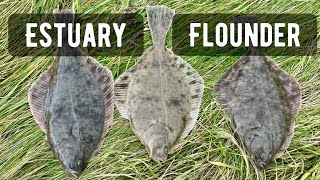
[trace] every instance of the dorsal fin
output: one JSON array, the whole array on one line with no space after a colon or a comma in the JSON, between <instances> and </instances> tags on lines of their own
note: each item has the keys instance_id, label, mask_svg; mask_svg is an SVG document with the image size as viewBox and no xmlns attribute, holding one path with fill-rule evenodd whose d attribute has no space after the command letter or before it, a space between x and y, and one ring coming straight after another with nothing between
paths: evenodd
<instances>
[{"instance_id":1,"label":"dorsal fin","mask_svg":"<svg viewBox=\"0 0 320 180\"><path fill-rule=\"evenodd\" d=\"M153 44L154 47L158 47L163 48L165 47L165 41L167 32L171 25L173 17L175 13L173 9L171 9L166 6L162 5L160 6L147 6L146 8L148 20L148 23L150 28Z\"/></svg>"},{"instance_id":2,"label":"dorsal fin","mask_svg":"<svg viewBox=\"0 0 320 180\"><path fill-rule=\"evenodd\" d=\"M121 117L125 120L129 120L129 118L127 104L128 87L131 80L131 77L134 71L136 70L137 66L138 65L135 65L130 68L130 69L125 72L124 72L116 79L115 84L115 103L120 113ZM139 58L138 62L142 62L143 56Z\"/></svg>"},{"instance_id":3,"label":"dorsal fin","mask_svg":"<svg viewBox=\"0 0 320 180\"><path fill-rule=\"evenodd\" d=\"M216 98L218 103L221 104L224 109L229 116L230 114L227 104L231 101L229 97L228 99L230 93L232 93L228 90L230 90L230 86L237 76L238 76L239 70L241 66L242 61L240 60L239 60L223 75L214 87L214 91L217 97ZM246 57L242 57L242 59L244 58Z\"/></svg>"},{"instance_id":4,"label":"dorsal fin","mask_svg":"<svg viewBox=\"0 0 320 180\"><path fill-rule=\"evenodd\" d=\"M103 134L99 143L98 146L97 150L95 152L99 151L103 143L105 136L110 128L113 122L114 102L114 85L112 73L109 69L100 64L99 63L98 61L91 57L88 57L86 62L88 66L88 68L95 78L100 86L103 92L105 108L105 117Z\"/></svg>"},{"instance_id":5,"label":"dorsal fin","mask_svg":"<svg viewBox=\"0 0 320 180\"><path fill-rule=\"evenodd\" d=\"M45 108L44 110L46 96L48 92L49 88L49 84L51 76L50 77L50 72L51 71L47 70L46 71L42 73L39 77L32 85L28 93L28 98L30 109L35 121L43 132L47 133L47 131L45 123Z\"/></svg>"},{"instance_id":6,"label":"dorsal fin","mask_svg":"<svg viewBox=\"0 0 320 180\"><path fill-rule=\"evenodd\" d=\"M301 93L300 86L297 80L292 77L289 75L275 64L272 60L265 56L264 60L269 66L270 64L271 71L272 71L276 74L287 93L290 107L290 121L288 124L288 134L282 145L278 151L274 156L274 160L280 157L283 153L289 146L291 141L294 134L294 132L295 120L298 113L301 102Z\"/></svg>"},{"instance_id":7,"label":"dorsal fin","mask_svg":"<svg viewBox=\"0 0 320 180\"><path fill-rule=\"evenodd\" d=\"M187 119L187 120L184 131L182 133L178 141L180 141L186 138L196 124L199 113L201 102L202 97L204 89L204 83L203 79L193 67L179 56L174 55L172 51L169 49L166 50L171 54L171 59L175 61L175 65L185 74L187 81L190 87L191 93L191 104L190 119Z\"/></svg>"}]
</instances>

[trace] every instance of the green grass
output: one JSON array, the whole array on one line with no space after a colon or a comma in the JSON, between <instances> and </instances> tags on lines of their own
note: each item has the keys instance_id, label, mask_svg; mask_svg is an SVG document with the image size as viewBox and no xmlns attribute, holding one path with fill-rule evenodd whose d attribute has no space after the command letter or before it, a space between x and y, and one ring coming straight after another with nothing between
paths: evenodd
<instances>
[{"instance_id":1,"label":"green grass","mask_svg":"<svg viewBox=\"0 0 320 180\"><path fill-rule=\"evenodd\" d=\"M315 56L293 57L272 57L284 70L298 79L302 88L303 100L302 106L296 121L295 134L290 146L281 158L271 163L268 169L259 172L250 160L241 144L234 136L227 119L216 102L212 87L222 75L240 57L182 57L187 61L201 74L205 81L205 90L198 122L192 132L179 146L175 151L170 154L168 160L161 164L153 162L149 157L143 146L134 135L128 124L122 121L117 110L115 111L114 124L105 139L105 143L99 154L92 159L81 177L83 179L105 179L114 178L125 179L129 178L144 179L156 179L160 178L177 179L196 179L200 178L221 179L320 179L320 55ZM36 57L13 58L6 50L7 42L7 18L14 13L49 12L58 7L58 2L39 0L35 1L29 0L20 1L16 0L2 0L0 4L0 102L0 179L64 179L68 178L52 152L46 145L44 141L44 134L37 126L29 110L27 99L27 92L31 84L52 62L52 58ZM166 4L178 13L311 13L318 16L318 28L319 30L320 0L297 0L293 1L283 0L268 1L264 0L249 1L237 0L224 1L226 0L209 1L195 0L191 1L179 0L148 2L148 4ZM74 3L70 2L64 3L67 7L74 7L77 12L97 13L110 12L138 11L144 16L147 0L130 2L126 0L115 1L107 0L79 0ZM98 60L113 71L115 78L136 62L137 57L99 57ZM145 46L150 46L151 42L149 33L146 29ZM168 39L169 48L172 44Z\"/></svg>"}]
</instances>

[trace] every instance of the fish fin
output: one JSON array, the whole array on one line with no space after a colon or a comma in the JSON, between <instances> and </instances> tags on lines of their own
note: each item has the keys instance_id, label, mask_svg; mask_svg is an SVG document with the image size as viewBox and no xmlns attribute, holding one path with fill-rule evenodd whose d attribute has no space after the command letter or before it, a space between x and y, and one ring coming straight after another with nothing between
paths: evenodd
<instances>
[{"instance_id":1,"label":"fish fin","mask_svg":"<svg viewBox=\"0 0 320 180\"><path fill-rule=\"evenodd\" d=\"M64 10L55 9L53 12L54 16L54 19L55 23L64 23L68 24L69 23L73 23L74 21L74 11L70 9ZM62 31L62 37L63 41L67 41L68 39L68 27L64 27Z\"/></svg>"},{"instance_id":2,"label":"fish fin","mask_svg":"<svg viewBox=\"0 0 320 180\"><path fill-rule=\"evenodd\" d=\"M240 70L242 62L242 59L241 59L235 63L234 64L220 79L214 87L213 89L217 97L216 98L218 103L221 104L227 115L229 116L231 115L230 110L228 106L229 104L232 100L230 97L230 96L232 89L231 87L233 82L238 78L240 74ZM241 58L245 58L247 57L243 57Z\"/></svg>"},{"instance_id":3,"label":"fish fin","mask_svg":"<svg viewBox=\"0 0 320 180\"><path fill-rule=\"evenodd\" d=\"M47 146L52 149L52 145L50 143L48 139L48 137L49 136L45 135L44 140Z\"/></svg>"},{"instance_id":4,"label":"fish fin","mask_svg":"<svg viewBox=\"0 0 320 180\"><path fill-rule=\"evenodd\" d=\"M45 70L39 77L31 86L31 87L28 93L28 99L31 112L36 122L40 128L43 132L47 133L47 131L45 123L45 108L44 110L46 96L48 92L49 88L49 83L51 78L49 70Z\"/></svg>"},{"instance_id":5,"label":"fish fin","mask_svg":"<svg viewBox=\"0 0 320 180\"><path fill-rule=\"evenodd\" d=\"M301 93L300 86L297 80L292 77L275 64L272 60L267 57L263 60L268 64L269 64L272 71L276 74L284 88L287 93L289 102L290 110L290 120L289 124L288 135L287 137L282 144L282 145L277 153L275 154L274 159L276 159L280 157L283 153L289 146L293 136L294 132L295 120L297 116L300 106L302 100L301 97Z\"/></svg>"},{"instance_id":6,"label":"fish fin","mask_svg":"<svg viewBox=\"0 0 320 180\"><path fill-rule=\"evenodd\" d=\"M115 103L119 111L122 118L126 121L130 120L129 119L129 117L127 105L127 100L128 90L129 84L131 80L130 77L133 71L135 71L137 67L134 64L134 66L129 69L129 70L123 73L119 76L115 82ZM143 61L143 59L141 56L138 61L138 63Z\"/></svg>"},{"instance_id":7,"label":"fish fin","mask_svg":"<svg viewBox=\"0 0 320 180\"><path fill-rule=\"evenodd\" d=\"M160 6L146 6L146 7L148 22L150 28L153 44L156 47L162 46L160 47L165 47L165 39L169 28L170 28L175 11L166 6L162 5Z\"/></svg>"},{"instance_id":8,"label":"fish fin","mask_svg":"<svg viewBox=\"0 0 320 180\"><path fill-rule=\"evenodd\" d=\"M252 28L255 25L253 24L257 24L258 28L258 32L259 36L257 37L260 37L260 27L259 29L260 24L259 21L258 16L254 15L241 15L243 16L238 16L233 19L233 23L238 24L240 23L243 30L244 28L245 30L245 24L249 23ZM261 53L260 47L258 44L257 46L253 46L252 42L250 40L248 49L252 52L251 55L254 55L256 53ZM244 37L244 33L243 31L243 35ZM237 26L236 29L238 28Z\"/></svg>"},{"instance_id":9,"label":"fish fin","mask_svg":"<svg viewBox=\"0 0 320 180\"><path fill-rule=\"evenodd\" d=\"M109 130L113 122L114 102L114 85L112 72L107 68L102 65L95 59L91 57L88 57L86 63L88 64L88 68L97 81L101 88L103 92L105 108L105 119L104 123L103 134L100 142L99 143L95 152L96 153L99 151L102 146L105 136Z\"/></svg>"},{"instance_id":10,"label":"fish fin","mask_svg":"<svg viewBox=\"0 0 320 180\"><path fill-rule=\"evenodd\" d=\"M182 133L179 139L180 140L182 140L188 136L188 135L196 124L199 113L201 102L202 97L204 89L204 83L203 79L193 67L179 56L177 56L172 53L172 55L174 55L173 59L176 61L176 65L181 71L185 73L186 77L187 80L191 89L191 107L190 118L188 118L186 122L185 129Z\"/></svg>"}]
</instances>

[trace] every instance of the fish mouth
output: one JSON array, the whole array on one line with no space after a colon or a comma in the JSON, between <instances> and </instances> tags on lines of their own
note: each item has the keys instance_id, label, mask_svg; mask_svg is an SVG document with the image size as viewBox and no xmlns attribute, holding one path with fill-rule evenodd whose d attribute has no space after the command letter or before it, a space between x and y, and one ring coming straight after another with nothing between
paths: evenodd
<instances>
[{"instance_id":1,"label":"fish mouth","mask_svg":"<svg viewBox=\"0 0 320 180\"><path fill-rule=\"evenodd\" d=\"M167 158L167 156L160 156L162 157L158 156L160 157L151 157L152 159L158 163L164 162Z\"/></svg>"},{"instance_id":2,"label":"fish mouth","mask_svg":"<svg viewBox=\"0 0 320 180\"><path fill-rule=\"evenodd\" d=\"M265 169L267 165L267 163L263 161L259 161L257 162L258 168L263 169Z\"/></svg>"},{"instance_id":3,"label":"fish mouth","mask_svg":"<svg viewBox=\"0 0 320 180\"><path fill-rule=\"evenodd\" d=\"M167 154L155 154L151 155L151 158L155 161L159 163L160 163L167 160Z\"/></svg>"},{"instance_id":4,"label":"fish mouth","mask_svg":"<svg viewBox=\"0 0 320 180\"><path fill-rule=\"evenodd\" d=\"M71 171L70 174L73 178L78 179L80 177L80 173L76 171Z\"/></svg>"},{"instance_id":5,"label":"fish mouth","mask_svg":"<svg viewBox=\"0 0 320 180\"><path fill-rule=\"evenodd\" d=\"M162 148L158 148L155 150L156 151L152 153L151 158L157 162L160 163L166 160L168 156L168 147L166 146Z\"/></svg>"},{"instance_id":6,"label":"fish mouth","mask_svg":"<svg viewBox=\"0 0 320 180\"><path fill-rule=\"evenodd\" d=\"M167 158L167 154L157 154L155 153L150 155L151 159L152 159L157 162L160 163L166 160Z\"/></svg>"}]
</instances>

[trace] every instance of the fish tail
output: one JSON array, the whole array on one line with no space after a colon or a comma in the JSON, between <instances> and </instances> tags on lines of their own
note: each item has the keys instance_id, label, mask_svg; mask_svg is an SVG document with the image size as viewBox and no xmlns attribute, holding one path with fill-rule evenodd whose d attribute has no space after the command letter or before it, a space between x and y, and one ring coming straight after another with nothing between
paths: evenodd
<instances>
[{"instance_id":1,"label":"fish tail","mask_svg":"<svg viewBox=\"0 0 320 180\"><path fill-rule=\"evenodd\" d=\"M154 47L158 47L160 46L165 47L165 40L168 29L170 28L175 11L167 7L167 6L162 5L160 6L147 6L146 8L147 12L148 22L150 29L152 37L152 39Z\"/></svg>"},{"instance_id":2,"label":"fish tail","mask_svg":"<svg viewBox=\"0 0 320 180\"><path fill-rule=\"evenodd\" d=\"M255 15L242 15L244 16L239 16L234 18L234 23L242 23L242 32L244 32L245 24L243 23L250 23L251 25L252 28L254 23L258 23L258 44L260 41L260 32L259 25L260 27L258 17ZM260 47L259 45L255 47L255 46L252 45L252 43L250 43L249 48L249 52L255 53L259 53L260 51Z\"/></svg>"},{"instance_id":3,"label":"fish tail","mask_svg":"<svg viewBox=\"0 0 320 180\"><path fill-rule=\"evenodd\" d=\"M63 42L67 42L68 40L68 23L73 23L74 21L74 11L70 9L64 10L60 10L56 9L53 11L55 23L66 23L66 28L65 26L62 30L62 40Z\"/></svg>"}]
</instances>

